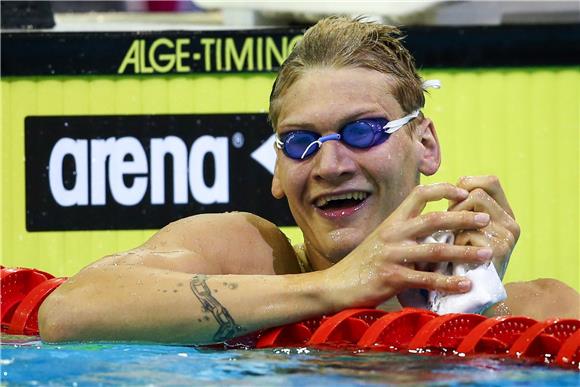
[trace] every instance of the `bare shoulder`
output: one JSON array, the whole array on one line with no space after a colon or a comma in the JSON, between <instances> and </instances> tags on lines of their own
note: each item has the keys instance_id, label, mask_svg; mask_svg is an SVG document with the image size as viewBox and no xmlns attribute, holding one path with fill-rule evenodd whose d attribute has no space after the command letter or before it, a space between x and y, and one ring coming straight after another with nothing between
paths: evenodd
<instances>
[{"instance_id":1,"label":"bare shoulder","mask_svg":"<svg viewBox=\"0 0 580 387\"><path fill-rule=\"evenodd\" d=\"M514 282L506 284L506 290L508 297L505 301L494 306L486 314L492 316L509 314L514 315L525 315L540 320L557 317L562 318L580 318L580 296L577 291L564 283L555 279L543 278L530 281Z\"/></svg>"},{"instance_id":2,"label":"bare shoulder","mask_svg":"<svg viewBox=\"0 0 580 387\"><path fill-rule=\"evenodd\" d=\"M299 273L299 268L295 253L287 238L276 225L256 215L242 212L232 212L215 214L201 214L181 219L171 223L160 230L141 246L126 252L112 255L101 260L95 265L108 265L112 263L137 264L159 268L193 273L216 274L278 274Z\"/></svg>"}]
</instances>

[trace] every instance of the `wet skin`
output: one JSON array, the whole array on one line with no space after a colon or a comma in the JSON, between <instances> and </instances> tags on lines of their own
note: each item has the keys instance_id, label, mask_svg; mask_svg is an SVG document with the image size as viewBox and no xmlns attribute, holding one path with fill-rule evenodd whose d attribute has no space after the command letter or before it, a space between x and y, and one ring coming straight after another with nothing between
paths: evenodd
<instances>
[{"instance_id":1,"label":"wet skin","mask_svg":"<svg viewBox=\"0 0 580 387\"><path fill-rule=\"evenodd\" d=\"M316 270L323 269L340 260L355 248L393 212L418 183L418 173L433 174L439 166L439 149L434 128L429 120L425 119L418 125L430 133L432 149L426 149L418 138L410 135L406 126L394 133L386 142L369 149L354 149L338 141L327 141L314 156L303 161L290 159L279 150L272 188L273 195L278 198L286 197L295 220L303 232L308 256ZM306 71L283 95L276 131L280 134L293 130L303 129L326 135L337 131L344 125L357 119L382 117L391 120L398 119L409 113L404 111L391 93L393 80L380 72L359 68L349 68L335 69L321 68ZM316 200L327 195L348 193L363 192L368 195L364 201L336 211L322 210L315 204Z\"/></svg>"}]
</instances>

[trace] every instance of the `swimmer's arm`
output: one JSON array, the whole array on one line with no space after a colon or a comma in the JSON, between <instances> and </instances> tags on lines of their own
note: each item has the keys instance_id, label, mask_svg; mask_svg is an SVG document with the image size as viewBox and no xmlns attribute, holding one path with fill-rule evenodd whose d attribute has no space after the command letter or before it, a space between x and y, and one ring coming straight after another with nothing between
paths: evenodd
<instances>
[{"instance_id":1,"label":"swimmer's arm","mask_svg":"<svg viewBox=\"0 0 580 387\"><path fill-rule=\"evenodd\" d=\"M571 318L580 319L580 296L577 291L560 281L553 279L537 279L537 280L522 282L515 282L506 284L507 299L489 308L484 314L489 317L508 315L528 316L537 320L545 320L551 318Z\"/></svg>"},{"instance_id":2,"label":"swimmer's arm","mask_svg":"<svg viewBox=\"0 0 580 387\"><path fill-rule=\"evenodd\" d=\"M42 306L39 315L39 325L42 339L49 342L84 341L135 341L188 344L206 344L219 342L258 330L335 312L340 308L330 302L324 290L324 272L283 275L212 275L190 274L137 266L118 266L85 270L77 275L73 283L67 282L60 287L54 297L50 297ZM77 286L74 282L82 282L83 286Z\"/></svg>"},{"instance_id":3,"label":"swimmer's arm","mask_svg":"<svg viewBox=\"0 0 580 387\"><path fill-rule=\"evenodd\" d=\"M53 292L45 301L39 310L39 326L42 339L52 342L87 340L153 341L197 344L218 342L256 330L334 312L346 306L335 307L324 294L336 296L325 288L325 274L320 272L296 275L299 271L294 250L286 238L275 225L251 214L242 213L200 215L180 220L165 227L142 246L127 252L105 257L79 272Z\"/></svg>"}]
</instances>

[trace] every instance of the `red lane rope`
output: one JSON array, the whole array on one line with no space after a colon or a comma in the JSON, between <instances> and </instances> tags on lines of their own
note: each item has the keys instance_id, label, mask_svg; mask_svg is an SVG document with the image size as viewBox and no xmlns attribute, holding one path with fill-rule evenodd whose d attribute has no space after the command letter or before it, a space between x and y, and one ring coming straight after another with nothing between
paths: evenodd
<instances>
[{"instance_id":1,"label":"red lane rope","mask_svg":"<svg viewBox=\"0 0 580 387\"><path fill-rule=\"evenodd\" d=\"M38 335L38 309L46 297L55 289L67 279L63 278L53 278L45 281L33 288L19 304L14 313L8 327L7 332L13 334Z\"/></svg>"},{"instance_id":2,"label":"red lane rope","mask_svg":"<svg viewBox=\"0 0 580 387\"><path fill-rule=\"evenodd\" d=\"M388 313L374 309L347 309L331 316L326 316L273 328L263 332L257 341L256 348L288 347L316 347L328 349L361 349L365 350L438 354L456 354L460 356L486 355L519 359L580 370L580 319L552 319L539 322L531 318L519 316L505 316L490 318L474 314L449 314L440 316L430 311L405 307L402 311ZM21 268L5 268L0 266L0 289L1 332L11 334L38 335L38 309L46 297L66 280L35 269Z\"/></svg>"},{"instance_id":3,"label":"red lane rope","mask_svg":"<svg viewBox=\"0 0 580 387\"><path fill-rule=\"evenodd\" d=\"M383 316L371 325L362 336L357 344L361 348L365 348L374 350L391 351L393 352L408 349L410 343L418 332L426 323L435 318L437 314L427 310L411 308L406 308L399 312L390 313L385 312Z\"/></svg>"},{"instance_id":4,"label":"red lane rope","mask_svg":"<svg viewBox=\"0 0 580 387\"><path fill-rule=\"evenodd\" d=\"M17 269L3 268L0 271L1 304L0 313L2 323L9 322L15 310L24 297L35 287L53 276L46 273L30 269L21 268Z\"/></svg>"},{"instance_id":5,"label":"red lane rope","mask_svg":"<svg viewBox=\"0 0 580 387\"><path fill-rule=\"evenodd\" d=\"M538 321L527 317L513 316L500 316L497 317L485 319L467 334L461 343L457 348L457 352L468 354L480 353L493 354L505 354L510 348L518 337L525 331Z\"/></svg>"},{"instance_id":6,"label":"red lane rope","mask_svg":"<svg viewBox=\"0 0 580 387\"><path fill-rule=\"evenodd\" d=\"M444 315L434 318L421 327L409 344L409 349L420 352L428 349L436 352L444 351L455 350L469 332L486 319L484 316L473 314L454 314Z\"/></svg>"},{"instance_id":7,"label":"red lane rope","mask_svg":"<svg viewBox=\"0 0 580 387\"><path fill-rule=\"evenodd\" d=\"M50 274L36 269L22 268L8 268L0 267L0 299L1 331L5 333L21 335L38 335L38 309L46 297L57 287L67 279L65 278L55 278Z\"/></svg>"}]
</instances>

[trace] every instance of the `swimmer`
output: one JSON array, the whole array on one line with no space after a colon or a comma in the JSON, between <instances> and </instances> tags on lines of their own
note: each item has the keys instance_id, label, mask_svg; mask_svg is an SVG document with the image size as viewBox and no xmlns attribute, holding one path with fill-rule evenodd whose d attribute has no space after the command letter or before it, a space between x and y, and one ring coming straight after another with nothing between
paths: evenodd
<instances>
[{"instance_id":1,"label":"swimmer","mask_svg":"<svg viewBox=\"0 0 580 387\"><path fill-rule=\"evenodd\" d=\"M201 214L170 223L142 245L130 251L107 256L81 270L48 297L38 313L41 338L49 342L78 341L136 341L193 344L216 343L262 329L307 319L353 307L398 309L397 295L406 289L426 289L449 293L465 293L473 286L465 277L418 270L428 263L447 262L477 264L492 261L502 277L521 231L498 179L492 176L467 176L454 183L420 185L420 175L432 175L440 168L440 148L434 123L420 111L425 104L423 85L397 28L339 17L323 19L308 31L281 68L271 92L269 116L277 136L276 149L277 159L271 189L275 198L288 201L294 219L304 235L304 245L293 247L275 224L250 213ZM506 285L508 300L489 309L486 314L517 314L543 319L554 316L580 318L578 293L560 281L547 279ZM454 244L421 244L417 242L441 230L450 230L456 235ZM449 211L422 213L427 203L444 200L450 203Z\"/></svg>"}]
</instances>

